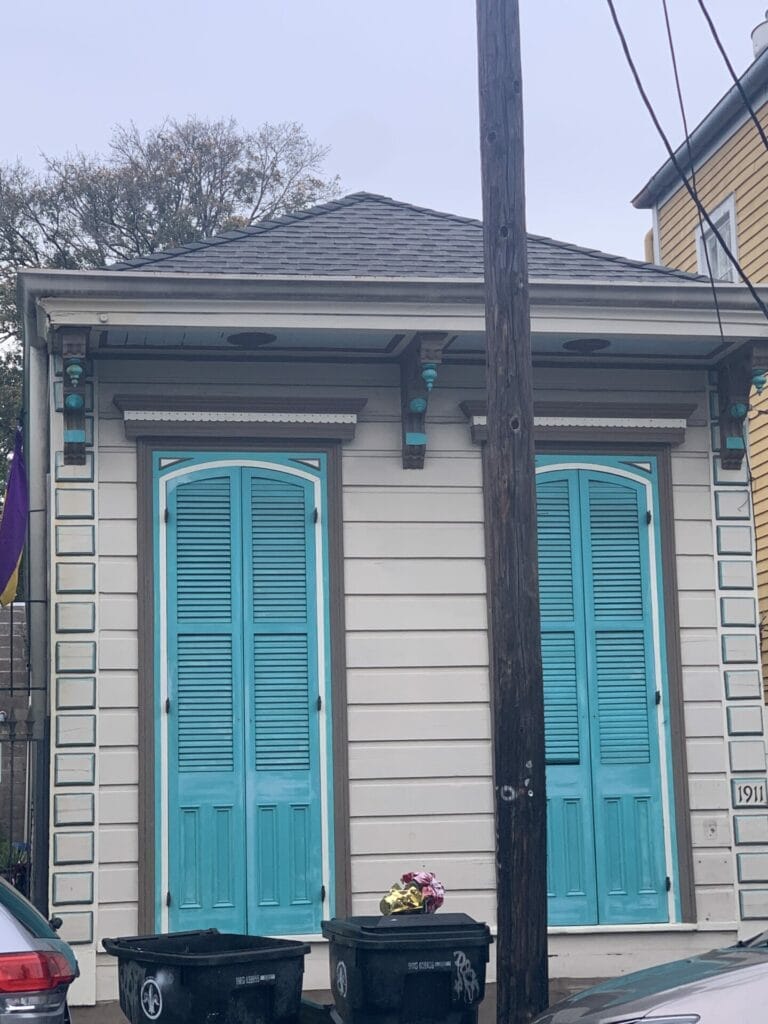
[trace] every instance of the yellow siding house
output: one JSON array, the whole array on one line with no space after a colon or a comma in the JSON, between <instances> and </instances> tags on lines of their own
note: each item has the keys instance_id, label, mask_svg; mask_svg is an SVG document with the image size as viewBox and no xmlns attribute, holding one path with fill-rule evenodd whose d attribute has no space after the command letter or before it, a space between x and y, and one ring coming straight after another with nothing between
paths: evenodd
<instances>
[{"instance_id":1,"label":"yellow siding house","mask_svg":"<svg viewBox=\"0 0 768 1024\"><path fill-rule=\"evenodd\" d=\"M676 158L694 184L700 200L747 275L756 284L768 284L768 153L739 89L735 84L717 103L676 152ZM694 273L710 275L719 282L739 282L739 275L707 224L703 222L671 159L653 175L633 201L634 207L652 210L653 227L646 238L646 258L650 261ZM768 684L768 387L759 395L752 393L749 426L750 465L756 530L756 554L760 612L763 677ZM767 135L768 131L768 19L753 30L754 60L739 81Z\"/></svg>"}]
</instances>

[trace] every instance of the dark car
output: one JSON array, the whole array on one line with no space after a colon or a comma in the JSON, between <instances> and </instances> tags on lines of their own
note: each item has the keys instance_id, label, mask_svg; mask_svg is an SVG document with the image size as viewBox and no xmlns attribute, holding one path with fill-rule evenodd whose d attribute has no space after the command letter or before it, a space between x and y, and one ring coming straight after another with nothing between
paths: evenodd
<instances>
[{"instance_id":1,"label":"dark car","mask_svg":"<svg viewBox=\"0 0 768 1024\"><path fill-rule=\"evenodd\" d=\"M0 1024L66 1024L69 1020L66 999L69 986L79 973L76 959L69 945L58 937L52 927L36 909L8 882L0 877Z\"/></svg>"}]
</instances>

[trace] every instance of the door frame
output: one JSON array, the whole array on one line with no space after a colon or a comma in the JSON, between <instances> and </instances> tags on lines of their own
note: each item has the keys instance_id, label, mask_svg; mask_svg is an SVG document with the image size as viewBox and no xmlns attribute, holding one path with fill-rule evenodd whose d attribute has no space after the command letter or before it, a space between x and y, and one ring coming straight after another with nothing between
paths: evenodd
<instances>
[{"instance_id":1,"label":"door frame","mask_svg":"<svg viewBox=\"0 0 768 1024\"><path fill-rule=\"evenodd\" d=\"M679 896L678 913L673 920L680 923L696 922L691 819L685 734L676 558L672 470L672 444L662 442L624 442L574 440L569 428L563 428L561 436L535 442L536 456L558 456L566 459L600 457L643 459L654 455L657 463L658 534L660 581L663 604L664 643L659 652L665 661L668 687L669 736L679 737L681 741L672 744L669 763L671 790L674 794L675 815L669 826L674 830L676 859L673 865L677 870L672 876L673 886ZM487 501L487 443L482 443L484 495ZM489 645L493 641L489 617ZM485 505L485 521L487 525L489 512Z\"/></svg>"},{"instance_id":2,"label":"door frame","mask_svg":"<svg viewBox=\"0 0 768 1024\"><path fill-rule=\"evenodd\" d=\"M139 438L137 442L138 470L139 672L139 932L155 932L168 916L161 897L162 866L158 861L156 838L163 814L157 798L156 759L159 755L156 731L159 685L156 658L158 603L155 584L159 567L155 544L156 511L153 466L155 451L172 451L199 455L229 452L253 460L270 453L303 458L325 455L326 474L324 490L327 603L324 635L327 640L327 693L330 704L332 778L325 779L332 807L327 823L331 882L328 907L337 917L351 912L346 676L343 574L343 540L341 462L340 443L278 439L255 442L251 439L195 437L180 437Z\"/></svg>"},{"instance_id":3,"label":"door frame","mask_svg":"<svg viewBox=\"0 0 768 1024\"><path fill-rule=\"evenodd\" d=\"M677 878L677 838L675 832L676 813L674 789L672 783L669 679L662 658L662 652L666 647L661 562L658 459L654 454L646 457L653 462L653 474L630 467L628 459L626 468L616 465L617 461L625 461L626 457L619 455L606 455L549 454L541 453L537 456L536 477L543 477L550 473L584 470L630 481L640 486L646 497L646 507L652 514L652 531L648 546L648 559L652 660L654 671L655 687L663 697L656 707L655 726L659 763L660 787L665 873L672 881L672 886L667 895L668 922L673 923L680 921L680 886L674 884ZM596 903L600 906L600 893ZM636 461L641 461L636 457L629 457ZM546 460L540 465L538 459Z\"/></svg>"}]
</instances>

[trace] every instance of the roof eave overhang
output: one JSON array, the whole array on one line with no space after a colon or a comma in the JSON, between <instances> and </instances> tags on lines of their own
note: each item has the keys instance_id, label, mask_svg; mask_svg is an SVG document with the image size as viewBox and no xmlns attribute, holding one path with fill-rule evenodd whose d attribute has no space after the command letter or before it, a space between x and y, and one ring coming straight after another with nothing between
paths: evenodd
<instances>
[{"instance_id":1,"label":"roof eave overhang","mask_svg":"<svg viewBox=\"0 0 768 1024\"><path fill-rule=\"evenodd\" d=\"M64 326L98 327L119 324L165 324L196 316L217 317L263 315L268 308L287 316L287 311L298 310L308 319L318 310L336 316L364 314L371 323L378 317L389 326L397 319L413 317L413 329L438 329L441 318L481 323L484 312L483 280L460 278L269 277L80 271L23 271L19 276L19 301L25 316L29 344L46 345L52 329ZM566 310L580 311L582 319L586 308L615 311L619 318L646 323L644 332L660 328L666 318L716 330L711 284L704 281L666 280L662 283L622 283L614 280L574 281L535 279L530 282L530 297L534 316L556 311L560 320ZM739 285L717 285L717 292L725 333L736 339L752 334L761 338L768 333L768 325L745 288ZM768 303L768 287L761 290Z\"/></svg>"},{"instance_id":2,"label":"roof eave overhang","mask_svg":"<svg viewBox=\"0 0 768 1024\"><path fill-rule=\"evenodd\" d=\"M691 133L689 144L685 142L675 151L675 158L686 174L696 165L703 155L734 127L743 120L747 113L739 88L734 84ZM683 185L672 159L668 159L648 181L632 201L633 206L639 209L651 209L673 189ZM768 86L768 49L753 62L740 79L741 86L752 103Z\"/></svg>"}]
</instances>

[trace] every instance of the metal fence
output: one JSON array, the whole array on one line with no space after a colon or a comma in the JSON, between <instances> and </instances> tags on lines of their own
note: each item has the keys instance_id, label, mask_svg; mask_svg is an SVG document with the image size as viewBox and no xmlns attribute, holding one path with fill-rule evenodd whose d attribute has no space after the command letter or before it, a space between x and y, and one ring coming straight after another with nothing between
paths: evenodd
<instances>
[{"instance_id":1,"label":"metal fence","mask_svg":"<svg viewBox=\"0 0 768 1024\"><path fill-rule=\"evenodd\" d=\"M26 608L24 604L17 603L0 609L0 874L31 899L44 913L47 909L47 818L48 810L47 787L48 732L45 718L39 713L46 703L31 684Z\"/></svg>"}]
</instances>

